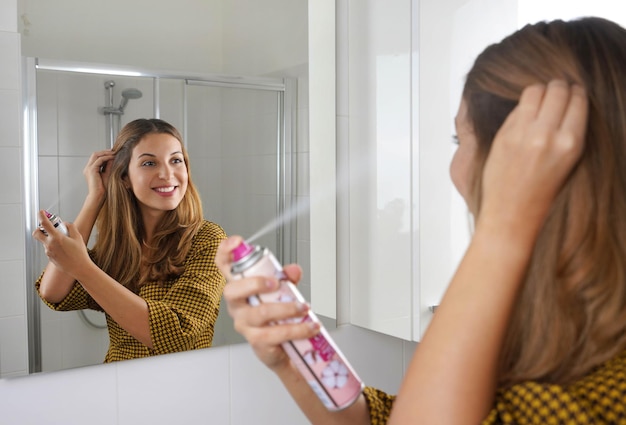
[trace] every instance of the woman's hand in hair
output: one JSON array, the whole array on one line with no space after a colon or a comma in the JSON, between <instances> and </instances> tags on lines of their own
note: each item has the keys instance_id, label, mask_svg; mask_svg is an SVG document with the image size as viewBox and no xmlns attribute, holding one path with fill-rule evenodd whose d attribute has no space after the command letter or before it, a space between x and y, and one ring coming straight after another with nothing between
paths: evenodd
<instances>
[{"instance_id":1,"label":"woman's hand in hair","mask_svg":"<svg viewBox=\"0 0 626 425\"><path fill-rule=\"evenodd\" d=\"M272 370L278 372L282 369L290 367L290 360L280 344L289 340L309 338L317 334L318 329L312 327L310 323L286 324L276 324L278 321L296 317L303 317L308 312L308 306L295 302L263 303L257 306L251 306L247 301L250 296L276 291L279 284L276 278L264 277L250 277L237 280L233 280L230 270L233 249L243 240L238 236L233 236L221 242L216 255L216 263L227 280L223 293L230 316L233 318L236 331L243 335L250 344L258 358ZM302 271L298 265L288 265L283 269L290 281L297 283L300 279Z\"/></svg>"},{"instance_id":2,"label":"woman's hand in hair","mask_svg":"<svg viewBox=\"0 0 626 425\"><path fill-rule=\"evenodd\" d=\"M524 90L518 104L507 118L497 133L487 159L483 176L483 197L479 216L478 225L483 222L501 224L516 229L522 229L527 235L534 237L541 227L555 197L582 154L587 126L588 102L585 90L581 86L568 84L563 81L555 80L546 85L533 85Z\"/></svg>"},{"instance_id":3,"label":"woman's hand in hair","mask_svg":"<svg viewBox=\"0 0 626 425\"><path fill-rule=\"evenodd\" d=\"M98 151L92 154L83 170L83 173L87 181L88 189L88 196L93 196L100 201L103 201L106 195L106 184L107 184L111 169L110 164L115 156L114 152L109 149L108 150Z\"/></svg>"}]
</instances>

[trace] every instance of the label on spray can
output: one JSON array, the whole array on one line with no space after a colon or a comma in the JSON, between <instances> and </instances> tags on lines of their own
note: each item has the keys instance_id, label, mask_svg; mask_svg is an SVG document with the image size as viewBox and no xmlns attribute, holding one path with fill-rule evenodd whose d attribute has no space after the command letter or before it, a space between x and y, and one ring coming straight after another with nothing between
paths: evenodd
<instances>
[{"instance_id":1,"label":"label on spray can","mask_svg":"<svg viewBox=\"0 0 626 425\"><path fill-rule=\"evenodd\" d=\"M56 216L56 215L44 210L44 212L47 217L57 229L67 236L69 235L68 229L67 228L60 218L60 217ZM40 231L47 235L47 233L41 225L41 223L40 222L39 227Z\"/></svg>"},{"instance_id":2,"label":"label on spray can","mask_svg":"<svg viewBox=\"0 0 626 425\"><path fill-rule=\"evenodd\" d=\"M297 368L326 408L335 411L346 408L356 401L363 390L364 384L355 372L314 313L310 310L306 316L289 320L291 322L311 322L320 323L320 332L315 336L309 339L291 341L284 343L283 347ZM287 302L298 301L302 303L306 302L293 283L287 281L280 264L268 249L243 243L233 251L234 261L231 269L235 279L252 276L273 276L278 278L281 284L278 290L271 293L250 297L248 301L252 305L257 305L263 302Z\"/></svg>"}]
</instances>

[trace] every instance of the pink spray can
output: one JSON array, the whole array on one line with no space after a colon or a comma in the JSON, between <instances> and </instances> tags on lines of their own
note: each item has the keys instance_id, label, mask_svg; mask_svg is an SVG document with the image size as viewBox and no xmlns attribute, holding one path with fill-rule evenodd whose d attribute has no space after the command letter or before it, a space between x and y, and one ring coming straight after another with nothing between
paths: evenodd
<instances>
[{"instance_id":1,"label":"pink spray can","mask_svg":"<svg viewBox=\"0 0 626 425\"><path fill-rule=\"evenodd\" d=\"M66 235L69 235L68 230L64 223L63 222L60 217L56 216L56 215L44 210L46 217L51 221L55 228L56 228ZM39 228L43 233L47 235L47 233L39 223Z\"/></svg>"},{"instance_id":2,"label":"pink spray can","mask_svg":"<svg viewBox=\"0 0 626 425\"><path fill-rule=\"evenodd\" d=\"M282 345L284 349L300 372L327 409L334 411L341 410L349 406L357 400L363 389L364 385L314 313L310 310L305 317L297 318L291 321L311 322L320 323L320 331L314 338L290 341ZM231 269L234 279L253 276L276 276L280 282L280 288L275 292L249 297L248 302L252 305L258 305L264 302L287 302L298 301L304 304L305 300L292 282L288 281L282 270L282 266L267 248L242 242L233 252L233 263Z\"/></svg>"}]
</instances>

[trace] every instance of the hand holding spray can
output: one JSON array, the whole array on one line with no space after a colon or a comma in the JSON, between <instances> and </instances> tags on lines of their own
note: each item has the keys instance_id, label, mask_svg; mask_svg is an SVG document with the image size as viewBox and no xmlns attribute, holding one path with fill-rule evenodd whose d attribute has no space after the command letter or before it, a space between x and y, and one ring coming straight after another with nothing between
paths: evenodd
<instances>
[{"instance_id":1,"label":"hand holding spray can","mask_svg":"<svg viewBox=\"0 0 626 425\"><path fill-rule=\"evenodd\" d=\"M67 228L60 218L60 217L56 216L56 215L44 210L44 212L47 218L51 221L55 228L56 228L61 231L61 232L67 236L69 235L68 229ZM41 225L42 224L39 224L39 228L47 237L47 233Z\"/></svg>"},{"instance_id":2,"label":"hand holding spray can","mask_svg":"<svg viewBox=\"0 0 626 425\"><path fill-rule=\"evenodd\" d=\"M357 400L363 389L363 383L357 375L313 312L309 311L305 317L295 319L291 321L311 322L320 323L320 332L315 336L309 339L290 341L282 344L284 349L300 372L327 409L334 411L344 409ZM234 260L231 269L234 279L253 276L273 276L279 278L280 286L276 292L249 297L248 302L252 305L258 305L263 302L287 302L298 301L304 303L304 299L293 283L288 281L282 270L282 266L268 249L243 242L233 251Z\"/></svg>"}]
</instances>

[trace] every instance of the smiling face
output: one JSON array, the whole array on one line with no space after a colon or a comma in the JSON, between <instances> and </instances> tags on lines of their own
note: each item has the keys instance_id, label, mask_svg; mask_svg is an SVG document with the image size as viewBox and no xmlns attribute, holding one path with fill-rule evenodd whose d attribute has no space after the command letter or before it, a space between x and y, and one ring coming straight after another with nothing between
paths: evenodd
<instances>
[{"instance_id":1,"label":"smiling face","mask_svg":"<svg viewBox=\"0 0 626 425\"><path fill-rule=\"evenodd\" d=\"M180 141L168 133L151 133L144 136L133 149L128 167L127 183L136 197L145 222L152 222L162 216L164 212L175 209L180 203L187 189L188 179L188 173Z\"/></svg>"}]
</instances>

